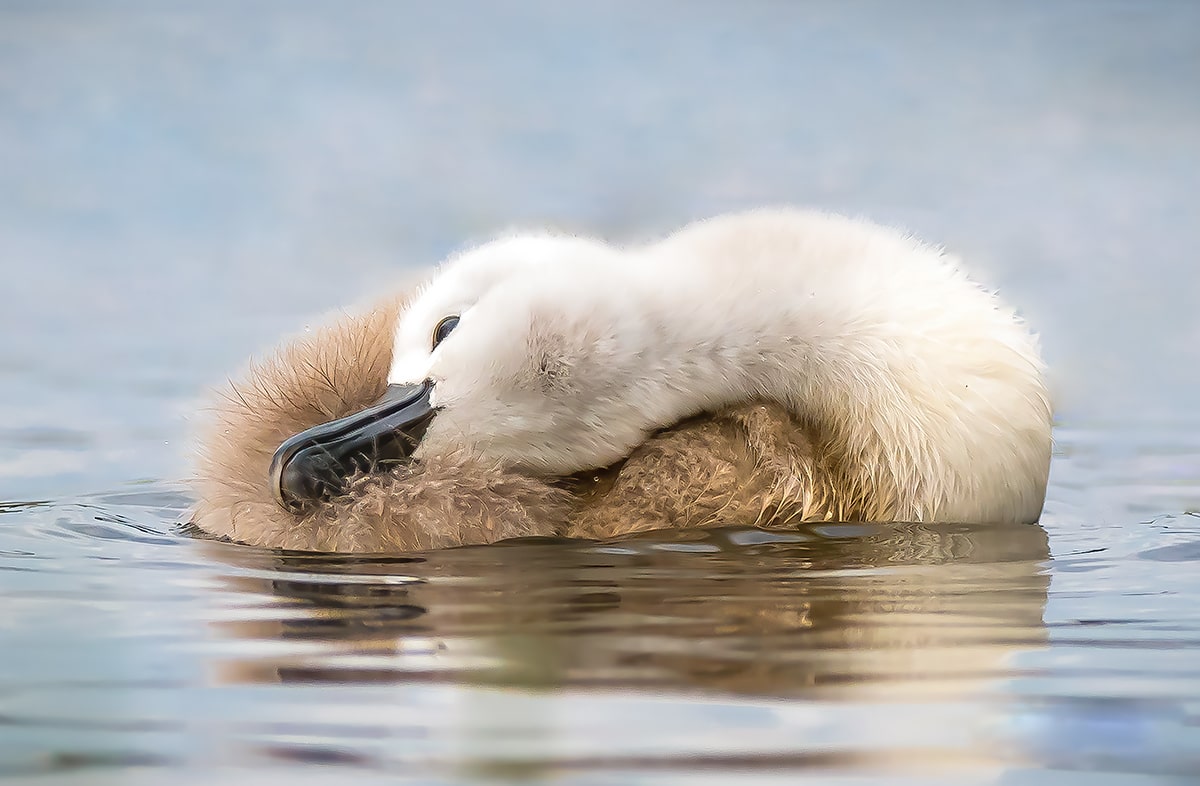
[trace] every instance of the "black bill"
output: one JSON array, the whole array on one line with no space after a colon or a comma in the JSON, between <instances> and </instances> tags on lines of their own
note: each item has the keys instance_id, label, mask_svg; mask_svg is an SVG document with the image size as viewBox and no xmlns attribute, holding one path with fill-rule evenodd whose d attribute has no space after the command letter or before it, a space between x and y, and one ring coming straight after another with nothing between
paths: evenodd
<instances>
[{"instance_id":1,"label":"black bill","mask_svg":"<svg viewBox=\"0 0 1200 786\"><path fill-rule=\"evenodd\" d=\"M371 471L380 465L403 460L409 457L419 442L435 412L430 403L432 385L427 382L420 385L390 385L379 401L363 411L313 427L286 440L275 452L270 468L270 482L279 503L288 509L297 510L344 492L347 479L357 472Z\"/></svg>"}]
</instances>

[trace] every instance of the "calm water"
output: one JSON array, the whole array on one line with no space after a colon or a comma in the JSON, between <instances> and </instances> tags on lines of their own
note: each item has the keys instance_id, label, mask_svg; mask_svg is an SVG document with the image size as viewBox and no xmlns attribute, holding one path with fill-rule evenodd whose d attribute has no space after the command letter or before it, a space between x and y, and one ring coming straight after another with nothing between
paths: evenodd
<instances>
[{"instance_id":1,"label":"calm water","mask_svg":"<svg viewBox=\"0 0 1200 786\"><path fill-rule=\"evenodd\" d=\"M79 3L0 4L0 264L6 295L0 315L0 777L19 783L310 783L357 782L792 783L801 775L844 783L1189 783L1200 777L1200 285L1195 197L1200 191L1200 7L1190 3L881 3L605 4L587 11L534 1L492 11L473 4L397 5ZM188 435L205 390L275 341L328 311L389 286L403 271L511 224L549 223L627 239L652 235L693 217L770 201L817 205L906 226L967 256L1038 328L1055 376L1060 423L1046 514L1038 528L817 526L795 530L652 534L617 543L534 542L378 559L286 554L200 540L186 534Z\"/></svg>"}]
</instances>

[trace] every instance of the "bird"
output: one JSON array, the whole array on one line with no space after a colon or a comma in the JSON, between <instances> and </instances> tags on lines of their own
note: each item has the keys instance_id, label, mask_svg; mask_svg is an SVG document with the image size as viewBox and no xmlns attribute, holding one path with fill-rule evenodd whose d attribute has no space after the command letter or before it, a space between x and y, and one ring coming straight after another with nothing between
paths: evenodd
<instances>
[{"instance_id":1,"label":"bird","mask_svg":"<svg viewBox=\"0 0 1200 786\"><path fill-rule=\"evenodd\" d=\"M217 393L196 450L194 525L209 535L262 547L335 552L408 552L487 543L525 535L605 539L654 528L785 525L801 521L1031 523L1040 518L1052 453L1052 406L1036 335L998 295L969 278L959 258L899 230L861 219L796 208L762 208L695 221L658 240L626 246L553 231L512 232L450 256L415 286L407 286L287 343Z\"/></svg>"}]
</instances>

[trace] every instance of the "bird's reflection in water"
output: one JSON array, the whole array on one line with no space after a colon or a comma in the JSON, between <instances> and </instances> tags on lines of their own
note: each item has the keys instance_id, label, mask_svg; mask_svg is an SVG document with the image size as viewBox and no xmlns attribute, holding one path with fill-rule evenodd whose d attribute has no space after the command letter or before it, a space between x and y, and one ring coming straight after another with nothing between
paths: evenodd
<instances>
[{"instance_id":1,"label":"bird's reflection in water","mask_svg":"<svg viewBox=\"0 0 1200 786\"><path fill-rule=\"evenodd\" d=\"M216 543L204 544L228 569L224 575L236 613L215 622L221 638L275 645L269 648L248 646L218 663L215 676L222 682L389 683L433 680L545 689L562 687L700 689L727 694L824 699L964 696L1010 674L1011 654L1043 644L1042 615L1049 583L1047 535L1039 526L875 525L833 524L783 531L734 529L646 534L618 542L526 541L408 556L380 557L285 554Z\"/></svg>"},{"instance_id":2,"label":"bird's reflection in water","mask_svg":"<svg viewBox=\"0 0 1200 786\"><path fill-rule=\"evenodd\" d=\"M1042 617L1049 582L1047 536L1039 526L896 526L833 524L782 530L735 529L649 533L617 542L525 541L407 556L380 557L285 554L213 542L201 543L222 567L210 617L218 644L209 663L226 699L258 720L228 726L224 755L255 761L334 764L404 774L448 772L529 782L570 769L634 772L664 768L916 771L995 774L1026 757L1027 745L989 727L1014 716L1012 678L1023 676L1016 655L1045 645Z\"/></svg>"}]
</instances>

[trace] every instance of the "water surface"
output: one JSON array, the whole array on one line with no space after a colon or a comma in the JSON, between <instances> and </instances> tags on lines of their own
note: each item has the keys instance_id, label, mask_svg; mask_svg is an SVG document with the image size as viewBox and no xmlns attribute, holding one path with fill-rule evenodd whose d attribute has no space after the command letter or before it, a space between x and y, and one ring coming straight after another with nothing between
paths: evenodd
<instances>
[{"instance_id":1,"label":"water surface","mask_svg":"<svg viewBox=\"0 0 1200 786\"><path fill-rule=\"evenodd\" d=\"M287 553L190 538L177 527L187 499L169 486L62 502L8 507L1 514L8 669L0 690L5 730L0 747L5 775L154 782L163 768L248 782L264 777L314 777L328 769L416 782L452 782L478 776L518 782L551 776L585 784L616 777L667 782L689 775L769 781L810 773L982 783L1056 770L1055 778L1094 771L1184 777L1200 768L1200 613L1189 596L1200 551L1200 516L1161 516L1132 539L1118 526L1051 518L1044 527L822 524L795 529L652 533L609 543L534 540L424 554L363 557Z\"/></svg>"}]
</instances>

